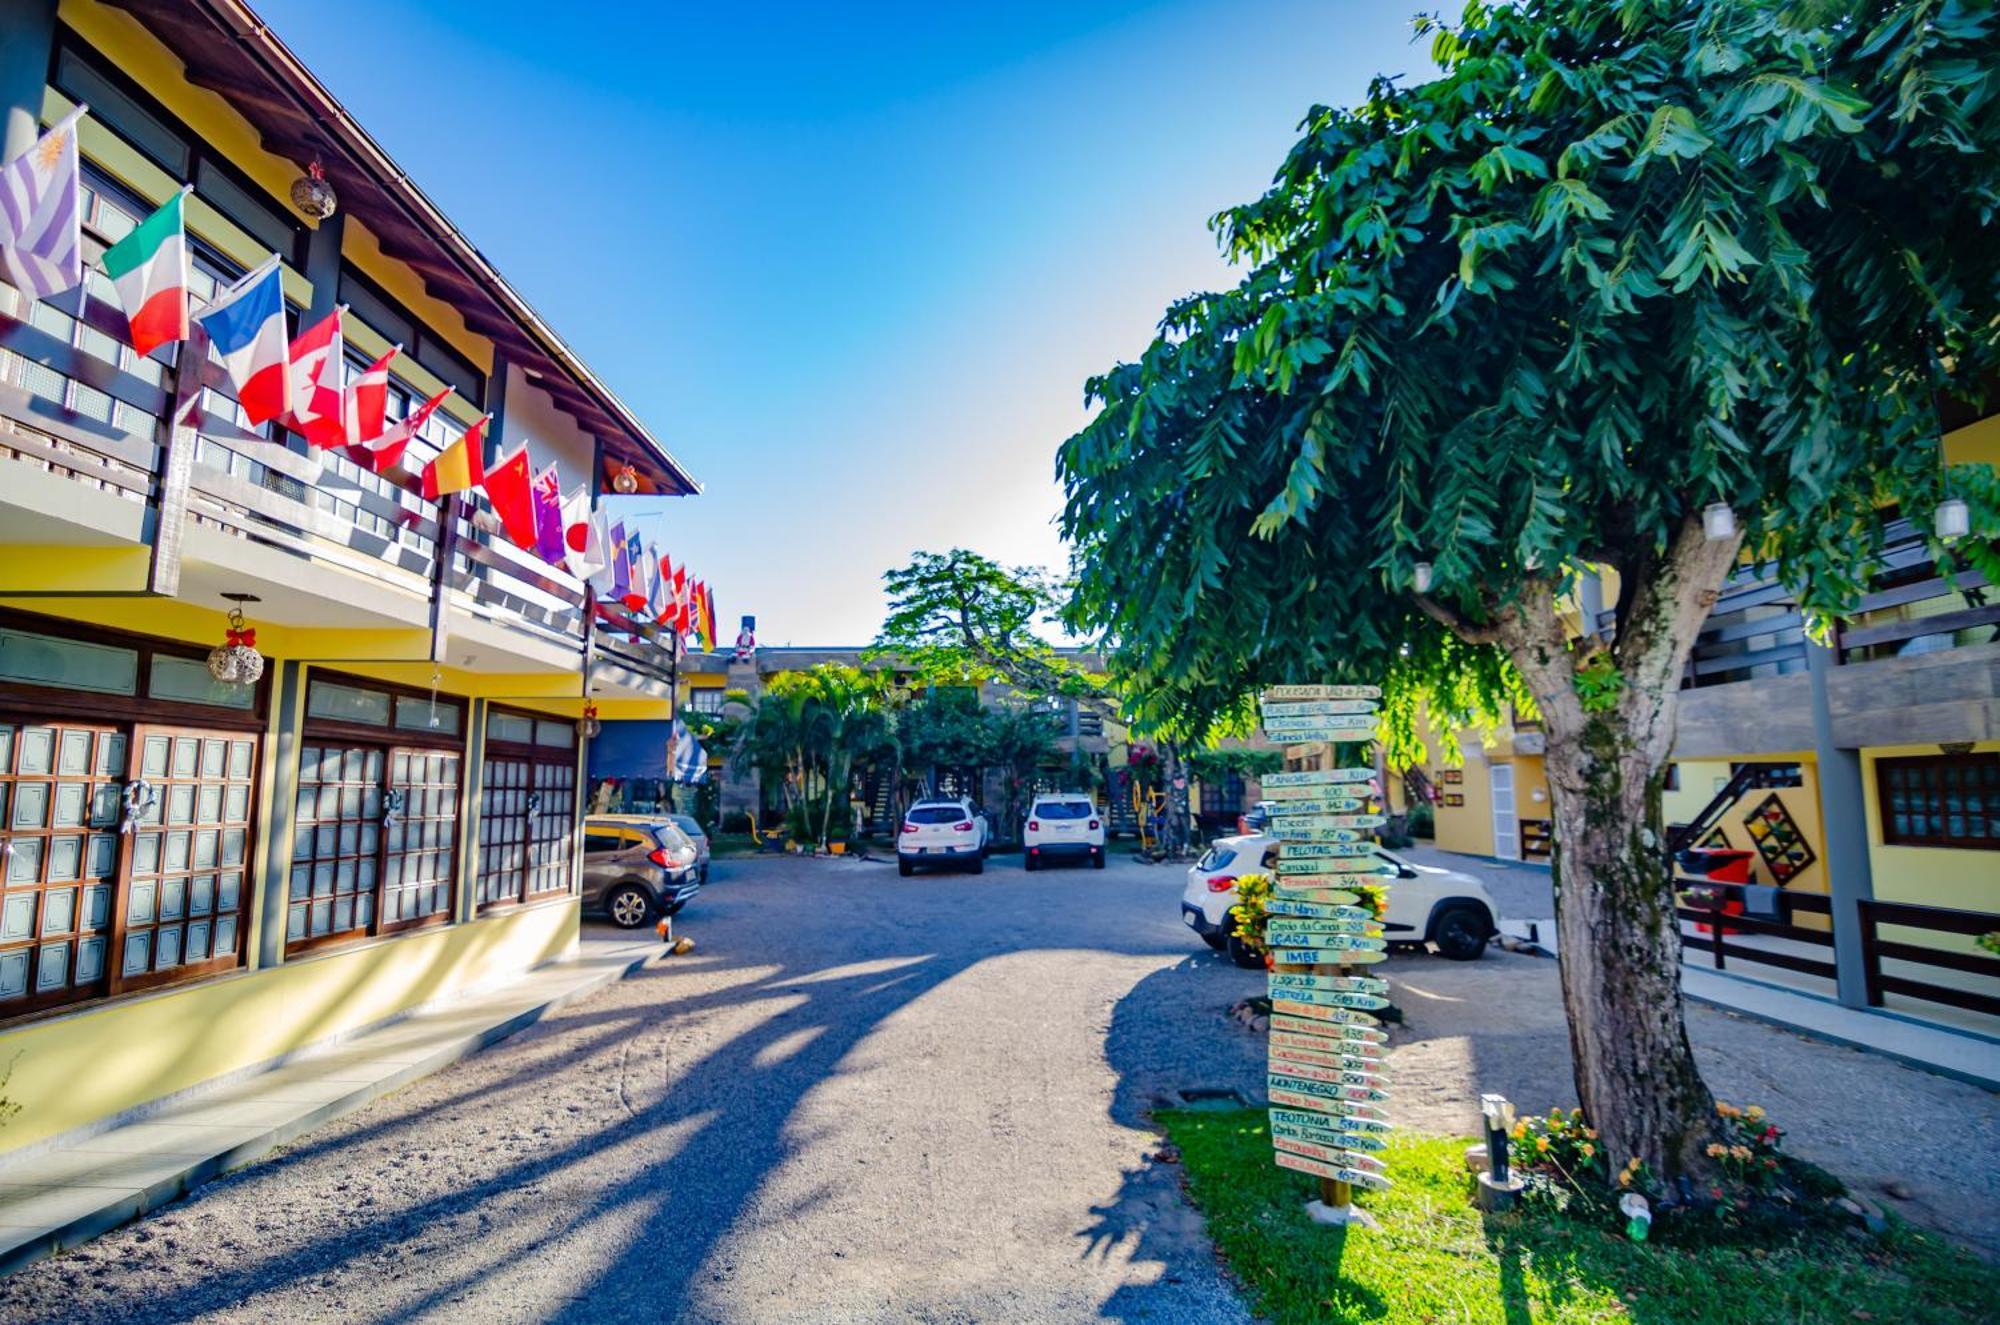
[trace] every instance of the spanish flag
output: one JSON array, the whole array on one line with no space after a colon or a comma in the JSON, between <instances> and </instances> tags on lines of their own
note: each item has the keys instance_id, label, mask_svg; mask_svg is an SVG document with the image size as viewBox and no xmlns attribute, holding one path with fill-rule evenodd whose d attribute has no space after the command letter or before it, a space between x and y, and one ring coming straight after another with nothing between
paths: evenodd
<instances>
[{"instance_id":1,"label":"spanish flag","mask_svg":"<svg viewBox=\"0 0 2000 1325\"><path fill-rule=\"evenodd\" d=\"M448 446L422 469L422 494L425 500L435 501L446 495L469 490L481 486L485 480L483 437L490 415L480 417L456 442Z\"/></svg>"}]
</instances>

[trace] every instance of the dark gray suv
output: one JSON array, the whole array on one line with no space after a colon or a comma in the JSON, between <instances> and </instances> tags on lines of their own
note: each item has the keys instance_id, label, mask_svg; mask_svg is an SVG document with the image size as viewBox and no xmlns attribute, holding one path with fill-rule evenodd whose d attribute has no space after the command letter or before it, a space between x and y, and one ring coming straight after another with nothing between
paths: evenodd
<instances>
[{"instance_id":1,"label":"dark gray suv","mask_svg":"<svg viewBox=\"0 0 2000 1325\"><path fill-rule=\"evenodd\" d=\"M586 818L583 878L583 909L603 914L620 928L635 929L658 917L675 915L701 887L697 846L668 818L646 815L593 815Z\"/></svg>"}]
</instances>

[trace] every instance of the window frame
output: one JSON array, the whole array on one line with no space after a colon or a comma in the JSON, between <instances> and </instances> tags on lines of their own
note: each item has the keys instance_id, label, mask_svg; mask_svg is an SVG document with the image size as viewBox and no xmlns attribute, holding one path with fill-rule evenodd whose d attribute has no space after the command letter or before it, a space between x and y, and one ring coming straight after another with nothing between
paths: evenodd
<instances>
[{"instance_id":1,"label":"window frame","mask_svg":"<svg viewBox=\"0 0 2000 1325\"><path fill-rule=\"evenodd\" d=\"M1884 845L1908 847L1982 851L2000 851L2000 751L1970 751L1960 754L1897 756L1877 756L1874 761L1880 836ZM1893 776L1896 772L1932 769L1995 770L1978 781L1989 783L1996 794L1986 800L1982 815L1988 826L1987 835L1975 838L1967 835L1902 833L1894 826L1895 810ZM1949 811L1943 807L1941 784L1936 790L1938 819L1948 823ZM1932 812L1927 806L1922 812L1928 817ZM1933 792L1925 787L1927 798Z\"/></svg>"},{"instance_id":2,"label":"window frame","mask_svg":"<svg viewBox=\"0 0 2000 1325\"><path fill-rule=\"evenodd\" d=\"M486 735L482 752L482 799L478 809L480 829L474 850L480 854L474 870L484 871L486 807L486 766L497 760L525 763L530 770L528 792L535 795L535 769L546 766L570 771L570 827L565 886L555 889L532 890L532 848L537 844L532 820L541 811L530 812L520 865L511 871L515 876L508 894L476 901L475 914L484 915L577 895L577 864L585 857L586 789L584 772L579 769L580 738L572 725L569 744L559 747L534 740L542 723L558 719L553 715L490 703L486 716ZM529 720L529 742L497 739L490 734L495 717ZM480 878L474 877L475 897L481 890Z\"/></svg>"}]
</instances>

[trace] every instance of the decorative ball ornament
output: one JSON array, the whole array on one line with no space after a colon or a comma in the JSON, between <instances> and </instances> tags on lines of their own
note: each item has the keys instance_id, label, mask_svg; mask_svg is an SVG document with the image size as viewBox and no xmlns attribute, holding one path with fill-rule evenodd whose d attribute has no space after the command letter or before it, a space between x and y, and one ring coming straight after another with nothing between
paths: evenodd
<instances>
[{"instance_id":1,"label":"decorative ball ornament","mask_svg":"<svg viewBox=\"0 0 2000 1325\"><path fill-rule=\"evenodd\" d=\"M294 181L290 189L290 198L294 205L303 215L318 220L323 220L333 215L338 205L337 193L325 176L324 166L316 158L307 169L307 173Z\"/></svg>"},{"instance_id":2,"label":"decorative ball ornament","mask_svg":"<svg viewBox=\"0 0 2000 1325\"><path fill-rule=\"evenodd\" d=\"M601 731L602 725L598 717L598 710L595 703L588 703L584 706L582 717L578 720L577 729L580 735L586 738L596 737Z\"/></svg>"},{"instance_id":3,"label":"decorative ball ornament","mask_svg":"<svg viewBox=\"0 0 2000 1325\"><path fill-rule=\"evenodd\" d=\"M207 658L208 669L217 680L229 684L254 685L261 679L265 669L265 659L257 649L255 629L245 626L241 607L231 609L224 643L211 650Z\"/></svg>"},{"instance_id":4,"label":"decorative ball ornament","mask_svg":"<svg viewBox=\"0 0 2000 1325\"><path fill-rule=\"evenodd\" d=\"M612 484L615 491L623 495L630 495L637 492L639 487L639 479L636 469L628 463L613 477Z\"/></svg>"},{"instance_id":5,"label":"decorative ball ornament","mask_svg":"<svg viewBox=\"0 0 2000 1325\"><path fill-rule=\"evenodd\" d=\"M1704 507L1702 513L1704 536L1707 541L1723 541L1735 536L1737 532L1737 523L1733 508L1726 503L1716 502Z\"/></svg>"},{"instance_id":6,"label":"decorative ball ornament","mask_svg":"<svg viewBox=\"0 0 2000 1325\"><path fill-rule=\"evenodd\" d=\"M1944 542L1968 536L1970 531L1969 508L1964 500L1954 497L1941 501L1934 512L1934 526L1937 537Z\"/></svg>"},{"instance_id":7,"label":"decorative ball ornament","mask_svg":"<svg viewBox=\"0 0 2000 1325\"><path fill-rule=\"evenodd\" d=\"M1414 565L1413 584L1415 592L1419 594L1428 593L1432 585L1434 576L1434 568L1431 562L1419 562Z\"/></svg>"}]
</instances>

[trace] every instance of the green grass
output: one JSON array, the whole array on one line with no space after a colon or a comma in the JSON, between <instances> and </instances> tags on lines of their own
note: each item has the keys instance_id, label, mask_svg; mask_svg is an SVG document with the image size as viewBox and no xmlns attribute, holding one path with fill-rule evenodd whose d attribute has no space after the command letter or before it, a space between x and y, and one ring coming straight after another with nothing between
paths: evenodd
<instances>
[{"instance_id":1,"label":"green grass","mask_svg":"<svg viewBox=\"0 0 2000 1325\"><path fill-rule=\"evenodd\" d=\"M1968 1325L2000 1319L2000 1271L1903 1224L1879 1240L1842 1236L1766 1253L1708 1250L1689 1252L1640 1243L1559 1216L1483 1216L1472 1206L1462 1156L1467 1141L1396 1136L1383 1154L1393 1186L1359 1201L1382 1223L1379 1231L1314 1226L1302 1208L1316 1192L1315 1180L1274 1166L1262 1110L1163 1110L1156 1118L1181 1151L1189 1190L1211 1234L1259 1314L1274 1322L1512 1325L1631 1321L1652 1325L1801 1325L1810 1321Z\"/></svg>"}]
</instances>

